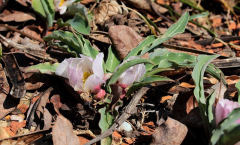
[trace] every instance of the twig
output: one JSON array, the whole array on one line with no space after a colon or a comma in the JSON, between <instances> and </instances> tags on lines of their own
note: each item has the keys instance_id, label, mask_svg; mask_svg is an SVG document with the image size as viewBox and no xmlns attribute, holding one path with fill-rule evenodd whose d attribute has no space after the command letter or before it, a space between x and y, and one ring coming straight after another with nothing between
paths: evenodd
<instances>
[{"instance_id":1,"label":"twig","mask_svg":"<svg viewBox=\"0 0 240 145\"><path fill-rule=\"evenodd\" d=\"M43 40L35 37L23 32L23 31L17 29L13 27L8 25L9 24L0 24L0 26L3 26L11 30L19 33L30 38L40 42L43 43L45 43Z\"/></svg>"},{"instance_id":2,"label":"twig","mask_svg":"<svg viewBox=\"0 0 240 145\"><path fill-rule=\"evenodd\" d=\"M125 120L129 118L134 111L135 108L137 104L141 98L149 89L148 87L144 87L142 88L135 94L130 102L126 108L126 110L124 112L116 121L110 128L101 134L97 137L91 140L84 145L90 145L99 141L102 139L107 137L111 135Z\"/></svg>"}]
</instances>

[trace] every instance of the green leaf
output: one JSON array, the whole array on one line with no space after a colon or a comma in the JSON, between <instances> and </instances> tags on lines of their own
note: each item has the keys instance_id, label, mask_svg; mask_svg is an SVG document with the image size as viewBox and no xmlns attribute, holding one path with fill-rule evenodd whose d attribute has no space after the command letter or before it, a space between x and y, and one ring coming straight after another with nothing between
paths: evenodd
<instances>
[{"instance_id":1,"label":"green leaf","mask_svg":"<svg viewBox=\"0 0 240 145\"><path fill-rule=\"evenodd\" d=\"M85 40L81 34L76 34L76 37L73 33L65 31L54 31L49 35L44 37L43 40L45 41L60 40L59 45L64 46L65 44L65 47L60 47L63 48L67 48L67 51L73 54L77 57L80 56L77 54L83 54L90 57L95 58L96 56L99 52L91 46L90 42L86 39ZM54 45L57 45L55 42ZM52 44L54 43L50 43L48 44Z\"/></svg>"},{"instance_id":2,"label":"green leaf","mask_svg":"<svg viewBox=\"0 0 240 145\"><path fill-rule=\"evenodd\" d=\"M160 44L169 39L180 33L183 33L188 22L189 17L189 13L187 12L185 12L180 19L167 30L161 37L156 39L152 44L151 47L147 48L146 49L142 51L140 56L144 55L147 52L151 50Z\"/></svg>"},{"instance_id":3,"label":"green leaf","mask_svg":"<svg viewBox=\"0 0 240 145\"><path fill-rule=\"evenodd\" d=\"M199 18L208 16L209 14L209 12L204 12L190 16L189 21L191 21L191 20Z\"/></svg>"},{"instance_id":4,"label":"green leaf","mask_svg":"<svg viewBox=\"0 0 240 145\"><path fill-rule=\"evenodd\" d=\"M47 63L42 63L35 65L34 65L27 69L27 71L37 70L42 73L45 74L51 74L55 72L59 64L59 63L50 64L49 62L45 62Z\"/></svg>"},{"instance_id":5,"label":"green leaf","mask_svg":"<svg viewBox=\"0 0 240 145\"><path fill-rule=\"evenodd\" d=\"M141 50L142 52L142 49L149 46L156 38L157 37L152 35L150 36L149 36L142 41L137 47L130 51L130 53L123 59L125 60L132 56L137 56L138 55Z\"/></svg>"},{"instance_id":6,"label":"green leaf","mask_svg":"<svg viewBox=\"0 0 240 145\"><path fill-rule=\"evenodd\" d=\"M75 15L77 13L82 17L87 19L87 17L88 13L86 8L83 4L79 3L73 3L69 5L67 10L64 14L64 16L68 16Z\"/></svg>"},{"instance_id":7,"label":"green leaf","mask_svg":"<svg viewBox=\"0 0 240 145\"><path fill-rule=\"evenodd\" d=\"M219 143L223 145L233 145L238 142L240 141L240 124L232 124L232 125L225 129L224 131L224 135L221 136L219 140Z\"/></svg>"},{"instance_id":8,"label":"green leaf","mask_svg":"<svg viewBox=\"0 0 240 145\"><path fill-rule=\"evenodd\" d=\"M147 59L142 58L138 58L136 59L130 60L122 64L117 70L107 81L106 85L108 88L111 84L115 83L122 73L126 70L132 66L143 63L148 63L153 64L153 62Z\"/></svg>"},{"instance_id":9,"label":"green leaf","mask_svg":"<svg viewBox=\"0 0 240 145\"><path fill-rule=\"evenodd\" d=\"M240 81L238 81L235 85L236 89L237 87L238 95L238 102L240 105Z\"/></svg>"},{"instance_id":10,"label":"green leaf","mask_svg":"<svg viewBox=\"0 0 240 145\"><path fill-rule=\"evenodd\" d=\"M55 11L54 0L32 0L32 6L35 11L43 17L45 17L46 18L48 27L51 27L52 26L55 14Z\"/></svg>"},{"instance_id":11,"label":"green leaf","mask_svg":"<svg viewBox=\"0 0 240 145\"><path fill-rule=\"evenodd\" d=\"M214 90L206 99L206 112L208 119L209 122L212 130L215 129L216 124L215 126L215 124L214 113L215 115L214 110L214 106L216 95L216 91Z\"/></svg>"},{"instance_id":12,"label":"green leaf","mask_svg":"<svg viewBox=\"0 0 240 145\"><path fill-rule=\"evenodd\" d=\"M140 88L141 87L148 85L152 83L166 81L174 81L170 79L165 77L156 75L152 75L152 76L145 77L141 82L137 82L133 83L133 84L128 90L126 94L126 96L130 95L132 93L136 90Z\"/></svg>"},{"instance_id":13,"label":"green leaf","mask_svg":"<svg viewBox=\"0 0 240 145\"><path fill-rule=\"evenodd\" d=\"M80 16L80 15L78 12L73 19L71 19L64 23L62 19L61 18L57 20L57 23L59 27L67 26L71 26L73 28L78 32L82 34L89 35L90 31L90 26L88 21L87 18Z\"/></svg>"},{"instance_id":14,"label":"green leaf","mask_svg":"<svg viewBox=\"0 0 240 145\"><path fill-rule=\"evenodd\" d=\"M204 93L203 80L203 76L205 71L207 67L210 62L211 61L219 56L220 55L210 55L212 56L204 55L199 55L197 58L197 62L193 70L192 77L194 81L195 85L194 93L195 97L198 102L201 116L207 137L210 137L210 132L211 134L210 128L207 117L206 112L206 101Z\"/></svg>"},{"instance_id":15,"label":"green leaf","mask_svg":"<svg viewBox=\"0 0 240 145\"><path fill-rule=\"evenodd\" d=\"M205 96L204 93L203 80L203 76L205 71L207 67L210 62L211 61L219 56L220 55L209 55L211 56L205 55L199 55L197 59L197 62L193 70L192 77L196 86L194 90L194 94L196 99L198 100L196 101L203 103L201 104L206 104Z\"/></svg>"},{"instance_id":16,"label":"green leaf","mask_svg":"<svg viewBox=\"0 0 240 145\"><path fill-rule=\"evenodd\" d=\"M106 112L106 107L107 109L106 105L105 107L100 109L99 112L101 114L101 118L99 122L99 126L101 130L101 133L105 132L108 128L109 129L114 122L114 117L109 113L111 112ZM111 145L112 140L111 136L109 137L107 137L101 140L101 144L104 145Z\"/></svg>"},{"instance_id":17,"label":"green leaf","mask_svg":"<svg viewBox=\"0 0 240 145\"><path fill-rule=\"evenodd\" d=\"M106 67L109 72L114 72L116 68L120 63L119 56L118 58L118 53L114 47L110 46L108 50L108 57L106 63Z\"/></svg>"},{"instance_id":18,"label":"green leaf","mask_svg":"<svg viewBox=\"0 0 240 145\"><path fill-rule=\"evenodd\" d=\"M145 76L143 78L146 76L149 76L154 75L161 72L166 71L170 71L175 69L169 68L156 68L151 70L150 70L146 72Z\"/></svg>"},{"instance_id":19,"label":"green leaf","mask_svg":"<svg viewBox=\"0 0 240 145\"><path fill-rule=\"evenodd\" d=\"M240 108L237 108L235 109L231 112L228 114L227 118L226 118L222 121L220 123L215 131L214 131L212 136L210 142L211 145L215 145L220 138L220 137L224 135L224 131L226 130L240 118ZM234 128L230 129L233 130L233 129Z\"/></svg>"}]
</instances>

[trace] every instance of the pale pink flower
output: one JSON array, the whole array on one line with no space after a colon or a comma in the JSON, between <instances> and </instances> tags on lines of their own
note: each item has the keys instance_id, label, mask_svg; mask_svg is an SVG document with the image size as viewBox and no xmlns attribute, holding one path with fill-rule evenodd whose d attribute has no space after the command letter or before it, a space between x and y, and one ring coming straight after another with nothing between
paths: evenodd
<instances>
[{"instance_id":1,"label":"pale pink flower","mask_svg":"<svg viewBox=\"0 0 240 145\"><path fill-rule=\"evenodd\" d=\"M55 72L55 74L69 79L70 86L71 85L74 89L74 90L80 92L78 93L87 92L97 94L98 94L97 97L102 99L105 95L105 91L101 89L101 85L105 82L104 78L103 61L103 57L104 57L103 53L99 53L96 57L95 59L80 54L81 58L72 58L66 59L61 63L59 65Z\"/></svg>"},{"instance_id":2,"label":"pale pink flower","mask_svg":"<svg viewBox=\"0 0 240 145\"><path fill-rule=\"evenodd\" d=\"M216 125L218 125L220 121L221 121L227 117L230 112L236 108L239 108L240 106L238 103L238 102L231 101L227 99L220 99L216 106L215 111L215 117ZM235 123L240 123L240 118L239 120Z\"/></svg>"},{"instance_id":3,"label":"pale pink flower","mask_svg":"<svg viewBox=\"0 0 240 145\"><path fill-rule=\"evenodd\" d=\"M59 14L64 14L66 12L67 8L68 5L72 4L75 0L54 0L54 3L56 11L59 11L61 13Z\"/></svg>"},{"instance_id":4,"label":"pale pink flower","mask_svg":"<svg viewBox=\"0 0 240 145\"><path fill-rule=\"evenodd\" d=\"M126 88L131 85L133 84L133 82L139 81L145 74L146 73L146 69L144 64L137 64L139 65L135 65L129 68L122 73L118 79L117 82L118 83L120 87L122 87L123 90L121 98L125 96L126 92ZM128 61L131 60L132 60L140 57L133 56L124 61L118 66L117 67L115 71L121 66Z\"/></svg>"},{"instance_id":5,"label":"pale pink flower","mask_svg":"<svg viewBox=\"0 0 240 145\"><path fill-rule=\"evenodd\" d=\"M118 83L122 86L126 87L133 84L133 82L138 81L143 77L146 72L146 69L144 64L137 64L139 65L135 65L129 68L122 73L118 79ZM133 56L129 58L121 63L116 69L116 70L125 63L130 60L132 60L140 57Z\"/></svg>"}]
</instances>

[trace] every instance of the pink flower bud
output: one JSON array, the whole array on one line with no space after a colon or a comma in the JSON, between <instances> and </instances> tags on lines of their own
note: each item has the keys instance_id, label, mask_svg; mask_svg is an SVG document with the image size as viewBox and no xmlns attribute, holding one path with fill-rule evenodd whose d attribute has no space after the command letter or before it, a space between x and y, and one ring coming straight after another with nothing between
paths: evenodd
<instances>
[{"instance_id":1,"label":"pink flower bud","mask_svg":"<svg viewBox=\"0 0 240 145\"><path fill-rule=\"evenodd\" d=\"M106 94L105 90L101 89L100 90L98 93L94 95L94 99L99 100L105 99L104 98L104 97Z\"/></svg>"}]
</instances>

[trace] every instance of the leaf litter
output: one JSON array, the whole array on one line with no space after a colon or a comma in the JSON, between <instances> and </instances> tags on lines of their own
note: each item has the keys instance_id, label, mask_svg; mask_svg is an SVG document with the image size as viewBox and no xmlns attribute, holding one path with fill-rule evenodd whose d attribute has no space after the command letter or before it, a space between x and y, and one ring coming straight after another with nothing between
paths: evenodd
<instances>
[{"instance_id":1,"label":"leaf litter","mask_svg":"<svg viewBox=\"0 0 240 145\"><path fill-rule=\"evenodd\" d=\"M168 0L124 0L120 1L112 0L64 0L41 0L37 1L15 0L11 1L3 0L0 6L0 47L1 51L0 86L0 144L97 144L109 145L130 144L215 144L234 144L239 142L239 124L235 123L239 118L239 108L232 105L240 102L239 93L240 36L238 15L240 11L239 3L232 0L207 1L187 0L172 1ZM233 108L227 114L220 123L216 106L222 103Z\"/></svg>"}]
</instances>

